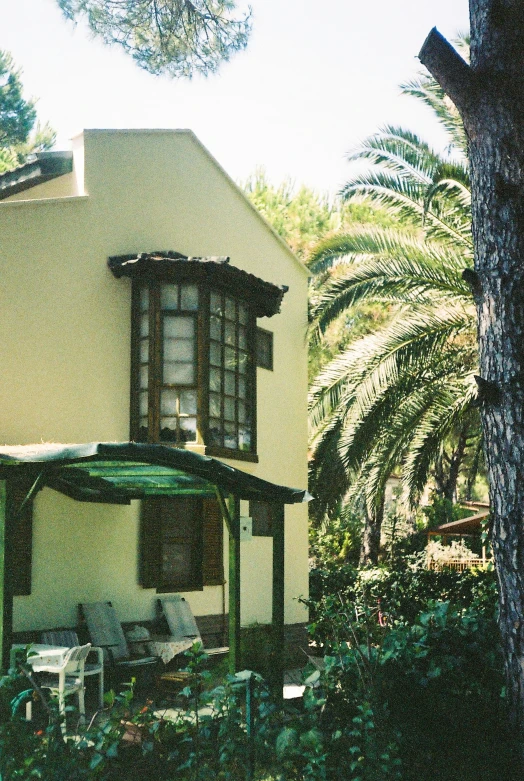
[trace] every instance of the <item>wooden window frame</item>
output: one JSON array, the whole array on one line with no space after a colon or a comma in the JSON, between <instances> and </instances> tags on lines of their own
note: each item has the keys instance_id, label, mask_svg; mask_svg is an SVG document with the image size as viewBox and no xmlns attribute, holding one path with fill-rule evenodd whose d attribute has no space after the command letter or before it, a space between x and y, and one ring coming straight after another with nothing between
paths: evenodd
<instances>
[{"instance_id":1,"label":"wooden window frame","mask_svg":"<svg viewBox=\"0 0 524 781\"><path fill-rule=\"evenodd\" d=\"M248 301L236 294L216 287L212 288L201 281L185 277L184 279L147 280L143 279L133 280L132 290L131 363L131 403L130 420L131 440L144 441L178 447L194 444L205 445L207 454L238 460L258 462L256 430L256 316ZM172 440L161 440L160 394L163 387L163 342L162 323L165 316L160 304L160 292L161 284L176 284L194 284L198 289L199 302L197 311L173 310L173 316L194 316L196 323L196 385L190 386L197 394L197 432L195 441ZM227 447L224 443L225 418L224 413L224 400L226 396L224 386L225 366L221 365L221 443L210 444L209 384L211 368L210 361L210 348L213 341L210 334L210 303L212 294L220 294L224 303L226 298L235 301L237 317L235 321L236 334L236 350L246 355L246 406L251 416L251 445L249 450ZM141 291L146 287L149 292L148 314L149 318L148 353L148 377L147 400L148 416L147 437L140 421L140 394L146 392L140 386L140 374L141 366L140 347L142 339L140 328L142 314L141 303ZM235 433L238 444L240 425L239 370L235 368L235 395L231 397L235 406ZM238 318L240 304L247 308L246 343L245 352L238 344L240 326ZM225 341L221 350L225 356Z\"/></svg>"},{"instance_id":2,"label":"wooden window frame","mask_svg":"<svg viewBox=\"0 0 524 781\"><path fill-rule=\"evenodd\" d=\"M223 562L223 519L217 500L193 496L179 497L151 497L142 501L140 529L140 558L139 581L144 588L155 588L158 593L202 591L205 586L221 585L225 582ZM166 578L163 565L165 547L171 542L177 544L177 540L190 548L189 552L192 562L187 580L180 577ZM177 524L177 504L194 504L192 533L190 538L183 533L178 533Z\"/></svg>"},{"instance_id":3,"label":"wooden window frame","mask_svg":"<svg viewBox=\"0 0 524 781\"><path fill-rule=\"evenodd\" d=\"M275 508L274 503L256 500L249 500L249 514L252 520L252 536L258 536L273 537L273 520Z\"/></svg>"},{"instance_id":4,"label":"wooden window frame","mask_svg":"<svg viewBox=\"0 0 524 781\"><path fill-rule=\"evenodd\" d=\"M273 348L273 332L259 327L256 327L256 364L258 368L262 368L268 370L273 371L273 357L274 353ZM264 361L260 348L260 339L267 339L266 343L268 347L269 358L268 361Z\"/></svg>"}]
</instances>

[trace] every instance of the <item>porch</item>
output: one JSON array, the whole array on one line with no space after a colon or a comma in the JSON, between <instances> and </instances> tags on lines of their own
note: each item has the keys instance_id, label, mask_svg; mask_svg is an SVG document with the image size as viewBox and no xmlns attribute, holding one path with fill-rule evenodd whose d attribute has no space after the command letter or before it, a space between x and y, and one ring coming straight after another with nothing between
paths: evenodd
<instances>
[{"instance_id":1,"label":"porch","mask_svg":"<svg viewBox=\"0 0 524 781\"><path fill-rule=\"evenodd\" d=\"M284 667L284 577L285 505L309 501L307 491L279 486L236 469L215 459L184 450L155 445L144 445L133 443L90 443L82 445L42 445L0 448L0 538L4 554L0 561L0 630L3 664L5 669L14 637L13 632L13 544L24 508L42 488L50 488L76 501L120 505L130 504L132 500L155 496L196 496L216 498L227 527L229 547L229 563L227 581L229 608L227 615L224 610L229 648L229 670L233 672L243 668L240 635L240 617L241 595L240 570L241 499L270 502L273 509L273 523L271 533L272 565L272 609L271 624L275 642L275 653L272 674L272 686L281 691Z\"/></svg>"}]
</instances>

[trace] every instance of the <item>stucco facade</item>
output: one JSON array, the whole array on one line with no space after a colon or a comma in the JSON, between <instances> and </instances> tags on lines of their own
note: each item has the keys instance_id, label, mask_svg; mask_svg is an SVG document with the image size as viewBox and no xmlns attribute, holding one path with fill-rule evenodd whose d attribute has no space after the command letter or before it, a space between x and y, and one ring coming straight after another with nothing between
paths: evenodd
<instances>
[{"instance_id":1,"label":"stucco facade","mask_svg":"<svg viewBox=\"0 0 524 781\"><path fill-rule=\"evenodd\" d=\"M307 272L250 205L230 179L190 131L116 131L90 130L73 140L74 171L0 201L1 329L0 441L12 445L45 442L125 441L129 439L131 299L129 279L115 279L107 266L107 257L169 248L191 256L229 256L232 265L276 285L288 285L279 315L259 319L258 325L274 334L274 371L257 368L257 463L230 461L234 466L276 483L305 488L307 480L306 341ZM79 503L45 488L36 498L34 511L32 582L31 594L14 598L14 631L76 625L78 602L112 600L122 621L152 619L157 593L138 584L138 545L139 501L126 506ZM256 537L241 544L242 624L271 621L271 538ZM307 620L299 597L307 594L307 506L286 506L286 624ZM212 586L186 594L196 616L222 613L223 587Z\"/></svg>"}]
</instances>

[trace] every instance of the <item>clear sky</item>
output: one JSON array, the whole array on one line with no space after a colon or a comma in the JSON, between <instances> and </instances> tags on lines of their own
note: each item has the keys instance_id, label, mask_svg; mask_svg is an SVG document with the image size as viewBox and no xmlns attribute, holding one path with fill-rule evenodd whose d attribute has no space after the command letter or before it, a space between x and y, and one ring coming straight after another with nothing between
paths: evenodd
<instances>
[{"instance_id":1,"label":"clear sky","mask_svg":"<svg viewBox=\"0 0 524 781\"><path fill-rule=\"evenodd\" d=\"M399 84L413 77L420 66L416 56L431 27L436 26L449 39L468 29L468 0L255 0L251 0L254 16L253 33L247 50L236 55L213 76L184 81L152 76L139 69L128 56L91 38L81 26L75 28L62 17L55 0L0 0L0 48L10 51L23 72L27 95L39 98L38 113L58 131L57 148L69 149L69 138L84 128L191 128L233 178L244 179L260 164L276 184L287 175L316 188L334 192L342 185L349 171L344 154L385 123L407 126L438 146L442 140L425 108L400 93Z\"/></svg>"}]
</instances>

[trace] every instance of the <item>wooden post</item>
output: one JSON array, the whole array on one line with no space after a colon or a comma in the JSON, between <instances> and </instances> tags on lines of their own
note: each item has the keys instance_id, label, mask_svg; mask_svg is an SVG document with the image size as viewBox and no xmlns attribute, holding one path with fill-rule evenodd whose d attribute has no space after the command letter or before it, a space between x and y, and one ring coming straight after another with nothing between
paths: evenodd
<instances>
[{"instance_id":1,"label":"wooden post","mask_svg":"<svg viewBox=\"0 0 524 781\"><path fill-rule=\"evenodd\" d=\"M240 500L234 496L229 497L229 516L230 520L229 535L229 653L229 670L232 675L241 669L240 615Z\"/></svg>"},{"instance_id":2,"label":"wooden post","mask_svg":"<svg viewBox=\"0 0 524 781\"><path fill-rule=\"evenodd\" d=\"M9 570L12 531L11 530L12 507L7 497L7 480L0 480L0 645L2 657L1 663L2 673L6 672L9 666L10 653L12 642L13 597L12 580L12 574Z\"/></svg>"},{"instance_id":3,"label":"wooden post","mask_svg":"<svg viewBox=\"0 0 524 781\"><path fill-rule=\"evenodd\" d=\"M285 555L284 547L285 541L285 508L284 504L275 505L273 516L273 579L272 614L273 667L271 678L271 682L274 695L279 702L283 699L284 672L284 613Z\"/></svg>"}]
</instances>

